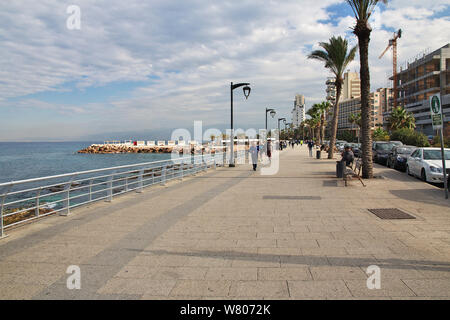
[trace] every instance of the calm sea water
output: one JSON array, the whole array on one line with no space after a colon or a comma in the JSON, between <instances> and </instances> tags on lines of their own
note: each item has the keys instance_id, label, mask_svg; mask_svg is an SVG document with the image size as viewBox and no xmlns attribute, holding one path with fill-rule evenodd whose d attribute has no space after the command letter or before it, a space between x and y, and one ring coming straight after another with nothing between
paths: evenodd
<instances>
[{"instance_id":1,"label":"calm sea water","mask_svg":"<svg viewBox=\"0 0 450 320\"><path fill-rule=\"evenodd\" d=\"M97 142L42 142L20 143L4 143L0 142L0 182L8 182L14 180L20 180L66 173L124 165L169 159L171 154L78 154L77 151Z\"/></svg>"}]
</instances>

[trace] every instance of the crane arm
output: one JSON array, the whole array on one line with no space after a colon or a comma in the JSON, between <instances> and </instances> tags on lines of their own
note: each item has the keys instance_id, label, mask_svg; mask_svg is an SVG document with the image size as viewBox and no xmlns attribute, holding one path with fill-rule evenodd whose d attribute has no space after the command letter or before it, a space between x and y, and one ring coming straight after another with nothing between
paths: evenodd
<instances>
[{"instance_id":1,"label":"crane arm","mask_svg":"<svg viewBox=\"0 0 450 320\"><path fill-rule=\"evenodd\" d=\"M392 45L388 45L388 46L384 51L379 57L379 59L381 59L391 46Z\"/></svg>"}]
</instances>

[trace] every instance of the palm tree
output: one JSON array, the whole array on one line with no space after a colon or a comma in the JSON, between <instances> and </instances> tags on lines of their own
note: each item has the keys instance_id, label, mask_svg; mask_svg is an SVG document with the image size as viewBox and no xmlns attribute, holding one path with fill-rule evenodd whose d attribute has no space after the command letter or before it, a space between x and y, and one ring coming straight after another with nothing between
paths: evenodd
<instances>
[{"instance_id":1,"label":"palm tree","mask_svg":"<svg viewBox=\"0 0 450 320\"><path fill-rule=\"evenodd\" d=\"M321 118L319 106L318 104L314 104L306 113L312 118L310 119L309 120L310 126L313 131L314 139L314 140L318 140L320 137L320 128Z\"/></svg>"},{"instance_id":2,"label":"palm tree","mask_svg":"<svg viewBox=\"0 0 450 320\"><path fill-rule=\"evenodd\" d=\"M348 120L352 125L352 129L353 128L353 124L356 124L359 128L360 130L361 126L361 113L353 114L353 113L349 115ZM360 131L358 134L358 142L359 144L360 133L359 135Z\"/></svg>"},{"instance_id":3,"label":"palm tree","mask_svg":"<svg viewBox=\"0 0 450 320\"><path fill-rule=\"evenodd\" d=\"M388 127L390 131L392 131L403 128L413 129L416 127L415 123L415 119L412 113L407 111L402 107L398 107L394 109L393 109L389 117L388 122Z\"/></svg>"},{"instance_id":4,"label":"palm tree","mask_svg":"<svg viewBox=\"0 0 450 320\"><path fill-rule=\"evenodd\" d=\"M318 109L320 112L321 119L320 124L320 143L323 144L323 142L325 135L326 118L326 114L329 109L331 106L330 102L326 101L322 102L323 103L318 104Z\"/></svg>"},{"instance_id":5,"label":"palm tree","mask_svg":"<svg viewBox=\"0 0 450 320\"><path fill-rule=\"evenodd\" d=\"M330 38L328 43L320 41L319 46L325 50L315 50L307 57L310 59L314 59L325 62L325 68L329 69L334 75L336 79L335 81L336 89L336 98L334 107L329 151L328 158L332 160L335 146L338 125L339 103L339 99L341 94L343 83L343 74L350 62L353 61L356 53L357 47L354 47L348 50L348 41L340 36Z\"/></svg>"},{"instance_id":6,"label":"palm tree","mask_svg":"<svg viewBox=\"0 0 450 320\"><path fill-rule=\"evenodd\" d=\"M359 45L360 65L361 95L361 126L362 144L361 148L362 152L362 174L363 178L373 178L372 145L370 118L370 76L368 58L368 49L370 40L370 36L372 29L369 24L369 19L376 6L379 2L387 3L387 0L346 0L352 9L356 19L356 24L353 29L353 33L357 36Z\"/></svg>"}]
</instances>

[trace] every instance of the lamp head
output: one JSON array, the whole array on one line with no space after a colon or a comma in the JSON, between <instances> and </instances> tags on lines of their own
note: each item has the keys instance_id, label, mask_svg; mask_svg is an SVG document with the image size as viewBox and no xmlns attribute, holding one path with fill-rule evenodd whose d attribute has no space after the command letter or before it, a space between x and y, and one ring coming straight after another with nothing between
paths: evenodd
<instances>
[{"instance_id":1,"label":"lamp head","mask_svg":"<svg viewBox=\"0 0 450 320\"><path fill-rule=\"evenodd\" d=\"M249 95L250 95L251 89L249 86L245 86L244 88L243 86L243 92L246 99L248 99Z\"/></svg>"},{"instance_id":2,"label":"lamp head","mask_svg":"<svg viewBox=\"0 0 450 320\"><path fill-rule=\"evenodd\" d=\"M276 111L274 110L272 110L271 109L270 114L273 119L276 114Z\"/></svg>"}]
</instances>

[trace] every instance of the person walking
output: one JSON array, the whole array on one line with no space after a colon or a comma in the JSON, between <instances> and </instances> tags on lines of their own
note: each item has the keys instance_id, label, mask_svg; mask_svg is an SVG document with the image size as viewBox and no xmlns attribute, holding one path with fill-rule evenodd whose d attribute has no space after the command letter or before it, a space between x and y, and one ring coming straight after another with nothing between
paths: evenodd
<instances>
[{"instance_id":1,"label":"person walking","mask_svg":"<svg viewBox=\"0 0 450 320\"><path fill-rule=\"evenodd\" d=\"M255 142L253 142L249 150L249 151L251 155L252 163L253 167L253 171L256 171L258 160L258 147L257 147Z\"/></svg>"},{"instance_id":2,"label":"person walking","mask_svg":"<svg viewBox=\"0 0 450 320\"><path fill-rule=\"evenodd\" d=\"M314 144L312 140L309 140L307 145L308 145L309 152L309 156L312 157L313 157L313 148Z\"/></svg>"},{"instance_id":3,"label":"person walking","mask_svg":"<svg viewBox=\"0 0 450 320\"><path fill-rule=\"evenodd\" d=\"M270 162L271 160L272 150L271 150L272 148L271 143L269 140L267 143L267 148L266 152L269 159Z\"/></svg>"}]
</instances>

